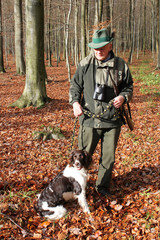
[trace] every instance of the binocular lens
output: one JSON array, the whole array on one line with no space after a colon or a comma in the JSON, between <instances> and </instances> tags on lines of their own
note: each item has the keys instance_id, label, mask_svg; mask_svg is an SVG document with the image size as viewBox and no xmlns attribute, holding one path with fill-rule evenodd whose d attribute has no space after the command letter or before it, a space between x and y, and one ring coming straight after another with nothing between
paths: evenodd
<instances>
[{"instance_id":1,"label":"binocular lens","mask_svg":"<svg viewBox=\"0 0 160 240\"><path fill-rule=\"evenodd\" d=\"M94 101L95 100L103 101L105 96L105 90L106 86L105 85L101 85L96 83L95 89L93 97Z\"/></svg>"}]
</instances>

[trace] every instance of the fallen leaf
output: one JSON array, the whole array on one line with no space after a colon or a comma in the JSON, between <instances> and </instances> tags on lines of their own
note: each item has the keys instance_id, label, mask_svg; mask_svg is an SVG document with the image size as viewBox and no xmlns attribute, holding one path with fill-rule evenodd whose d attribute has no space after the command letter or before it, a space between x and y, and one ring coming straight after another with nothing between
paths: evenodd
<instances>
[{"instance_id":1,"label":"fallen leaf","mask_svg":"<svg viewBox=\"0 0 160 240\"><path fill-rule=\"evenodd\" d=\"M116 211L120 211L123 207L122 205L118 204L114 206L114 208Z\"/></svg>"},{"instance_id":2,"label":"fallen leaf","mask_svg":"<svg viewBox=\"0 0 160 240\"><path fill-rule=\"evenodd\" d=\"M44 222L39 224L38 228L44 228L48 227L51 223L51 221L46 221Z\"/></svg>"}]
</instances>

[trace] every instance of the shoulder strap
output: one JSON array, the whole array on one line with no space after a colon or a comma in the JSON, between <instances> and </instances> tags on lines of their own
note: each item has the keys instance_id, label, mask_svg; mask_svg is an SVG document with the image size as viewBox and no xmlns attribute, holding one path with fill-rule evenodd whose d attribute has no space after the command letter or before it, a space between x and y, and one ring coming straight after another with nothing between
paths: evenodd
<instances>
[{"instance_id":1,"label":"shoulder strap","mask_svg":"<svg viewBox=\"0 0 160 240\"><path fill-rule=\"evenodd\" d=\"M116 97L117 95L118 97L119 91L114 80L113 79L113 78L110 72L110 70L108 67L108 72L110 76L113 86ZM130 107L128 101L127 103L128 110L130 117L131 118L132 118L131 113ZM123 111L125 111L124 106L122 106Z\"/></svg>"},{"instance_id":2,"label":"shoulder strap","mask_svg":"<svg viewBox=\"0 0 160 240\"><path fill-rule=\"evenodd\" d=\"M129 103L127 102L128 111L131 119L132 119L131 111Z\"/></svg>"},{"instance_id":3,"label":"shoulder strap","mask_svg":"<svg viewBox=\"0 0 160 240\"><path fill-rule=\"evenodd\" d=\"M108 72L112 82L114 90L116 96L118 96L119 92L119 91L114 80L113 79L113 78L110 72L110 69L108 67Z\"/></svg>"},{"instance_id":4,"label":"shoulder strap","mask_svg":"<svg viewBox=\"0 0 160 240\"><path fill-rule=\"evenodd\" d=\"M117 83L118 77L118 62L119 58L117 57L115 57L114 60L114 70L113 70L115 82Z\"/></svg>"}]
</instances>

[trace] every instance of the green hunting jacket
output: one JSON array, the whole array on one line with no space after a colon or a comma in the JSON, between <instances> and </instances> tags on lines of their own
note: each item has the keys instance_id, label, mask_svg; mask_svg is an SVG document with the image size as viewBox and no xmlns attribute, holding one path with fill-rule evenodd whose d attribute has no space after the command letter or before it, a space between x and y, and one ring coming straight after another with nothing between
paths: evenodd
<instances>
[{"instance_id":1,"label":"green hunting jacket","mask_svg":"<svg viewBox=\"0 0 160 240\"><path fill-rule=\"evenodd\" d=\"M109 60L105 62L101 62L94 57L94 53L92 53L81 61L71 81L69 95L69 100L70 104L77 102L81 103L82 107L92 113L90 117L88 114L83 114L79 119L80 124L88 127L95 128L114 128L122 126L122 120L119 114L119 110L116 110L112 103L110 104L109 109L102 115L107 106L110 101L116 97L112 81L108 72L109 68L112 77L119 91L119 95L122 95L125 99L125 103L131 100L133 91L133 83L131 74L129 69L127 65L123 59L115 56L111 50ZM103 85L105 85L105 97L103 101L95 100L93 98L96 83ZM100 117L93 118L93 114L100 115Z\"/></svg>"}]
</instances>

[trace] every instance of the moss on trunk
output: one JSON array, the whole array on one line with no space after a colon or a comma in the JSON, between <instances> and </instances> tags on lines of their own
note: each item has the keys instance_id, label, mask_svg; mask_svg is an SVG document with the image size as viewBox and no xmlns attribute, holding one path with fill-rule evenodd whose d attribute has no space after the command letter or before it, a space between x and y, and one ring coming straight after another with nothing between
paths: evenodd
<instances>
[{"instance_id":1,"label":"moss on trunk","mask_svg":"<svg viewBox=\"0 0 160 240\"><path fill-rule=\"evenodd\" d=\"M50 101L50 98L46 97L47 98L41 97L34 99L32 99L28 96L26 94L26 96L22 94L20 98L16 101L10 105L8 106L13 107L23 108L33 106L38 108L42 108L45 104L46 103Z\"/></svg>"}]
</instances>

